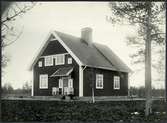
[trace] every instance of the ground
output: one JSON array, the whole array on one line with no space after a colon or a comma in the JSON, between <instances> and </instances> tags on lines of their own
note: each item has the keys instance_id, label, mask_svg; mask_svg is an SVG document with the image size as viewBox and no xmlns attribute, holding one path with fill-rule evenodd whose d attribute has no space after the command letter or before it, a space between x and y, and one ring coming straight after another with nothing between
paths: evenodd
<instances>
[{"instance_id":1,"label":"ground","mask_svg":"<svg viewBox=\"0 0 167 123\"><path fill-rule=\"evenodd\" d=\"M2 102L2 121L13 121L17 122L22 121L38 121L57 122L61 123L65 122L74 123L92 122L90 123L102 122L127 123L131 123L135 122L142 123L148 122L153 123L162 123L166 121L167 121L166 109L167 107L166 102L163 100L157 100L153 101L153 114L148 117L144 117L144 108L145 102L144 100L122 101L100 101L93 103L89 101L57 101L49 100L51 101L43 100L9 100L3 99Z\"/></svg>"}]
</instances>

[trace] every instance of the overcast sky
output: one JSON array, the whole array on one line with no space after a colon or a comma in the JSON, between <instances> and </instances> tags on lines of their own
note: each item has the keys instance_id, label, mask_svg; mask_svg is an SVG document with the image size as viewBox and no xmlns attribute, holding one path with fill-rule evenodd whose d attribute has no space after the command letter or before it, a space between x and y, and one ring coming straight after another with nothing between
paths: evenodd
<instances>
[{"instance_id":1,"label":"overcast sky","mask_svg":"<svg viewBox=\"0 0 167 123\"><path fill-rule=\"evenodd\" d=\"M94 3L88 2L56 2L54 3L50 2L48 3L46 2L36 6L32 10L28 12L21 17L18 17L14 23L15 27L19 30L23 29L23 32L20 38L14 43L8 47L5 51L10 57L10 61L8 65L5 69L5 73L2 79L2 84L8 82L12 84L15 88L21 88L24 82L32 80L32 73L28 69L29 65L31 64L32 60L36 55L39 49L44 41L50 30L55 30L71 34L75 36L80 36L81 28L87 27L91 27L93 30L93 41L107 45L133 70L137 68L131 64L131 60L129 56L134 50L126 45L126 36L131 35L136 35L136 28L131 26L115 25L115 26L110 23L106 21L106 17L111 16L111 11L108 6L108 2L92 2ZM136 74L130 76L130 86L144 86L144 70ZM161 87L164 85L162 82L157 84L155 81L152 85ZM153 80L159 74L153 72Z\"/></svg>"}]
</instances>

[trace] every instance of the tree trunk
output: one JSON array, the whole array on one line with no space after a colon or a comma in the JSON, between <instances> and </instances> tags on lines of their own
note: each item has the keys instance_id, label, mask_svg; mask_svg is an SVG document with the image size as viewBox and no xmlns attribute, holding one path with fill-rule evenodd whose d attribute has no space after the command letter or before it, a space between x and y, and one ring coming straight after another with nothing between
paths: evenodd
<instances>
[{"instance_id":1,"label":"tree trunk","mask_svg":"<svg viewBox=\"0 0 167 123\"><path fill-rule=\"evenodd\" d=\"M94 81L95 83L94 74L94 68L91 68L92 70L91 74L92 73L91 79L92 81L92 102L94 103L95 102L94 95L94 88L95 84Z\"/></svg>"},{"instance_id":2,"label":"tree trunk","mask_svg":"<svg viewBox=\"0 0 167 123\"><path fill-rule=\"evenodd\" d=\"M145 84L146 100L145 111L145 115L147 116L151 113L152 113L151 105L152 103L152 98L151 89L152 91L151 82L151 30L150 26L151 12L151 2L148 2L148 5L146 9L147 9L147 18L146 31L146 35L145 50Z\"/></svg>"},{"instance_id":3,"label":"tree trunk","mask_svg":"<svg viewBox=\"0 0 167 123\"><path fill-rule=\"evenodd\" d=\"M92 87L92 102L94 103L95 102L94 95L94 87Z\"/></svg>"}]
</instances>

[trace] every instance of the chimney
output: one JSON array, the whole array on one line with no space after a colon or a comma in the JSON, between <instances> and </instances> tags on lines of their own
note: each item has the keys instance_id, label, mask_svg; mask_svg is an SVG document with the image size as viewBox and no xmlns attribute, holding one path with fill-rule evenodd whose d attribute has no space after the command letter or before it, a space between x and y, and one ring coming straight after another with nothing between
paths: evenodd
<instances>
[{"instance_id":1,"label":"chimney","mask_svg":"<svg viewBox=\"0 0 167 123\"><path fill-rule=\"evenodd\" d=\"M82 28L81 31L81 39L85 42L86 42L88 46L92 46L92 28L88 27L84 27L86 28Z\"/></svg>"}]
</instances>

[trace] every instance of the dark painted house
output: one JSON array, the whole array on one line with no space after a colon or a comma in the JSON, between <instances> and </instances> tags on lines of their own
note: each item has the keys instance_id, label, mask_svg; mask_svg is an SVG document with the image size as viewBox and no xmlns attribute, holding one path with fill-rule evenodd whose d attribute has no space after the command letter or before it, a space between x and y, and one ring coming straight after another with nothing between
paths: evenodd
<instances>
[{"instance_id":1,"label":"dark painted house","mask_svg":"<svg viewBox=\"0 0 167 123\"><path fill-rule=\"evenodd\" d=\"M76 96L91 96L93 92L95 96L128 96L128 73L132 71L124 64L121 60L111 49L104 45L92 42L92 28L83 28L81 32L81 38L70 35L56 31L52 31L48 36L45 42L41 48L39 53L35 58L30 68L33 72L32 96L42 96L63 95L67 95L72 94Z\"/></svg>"}]
</instances>

